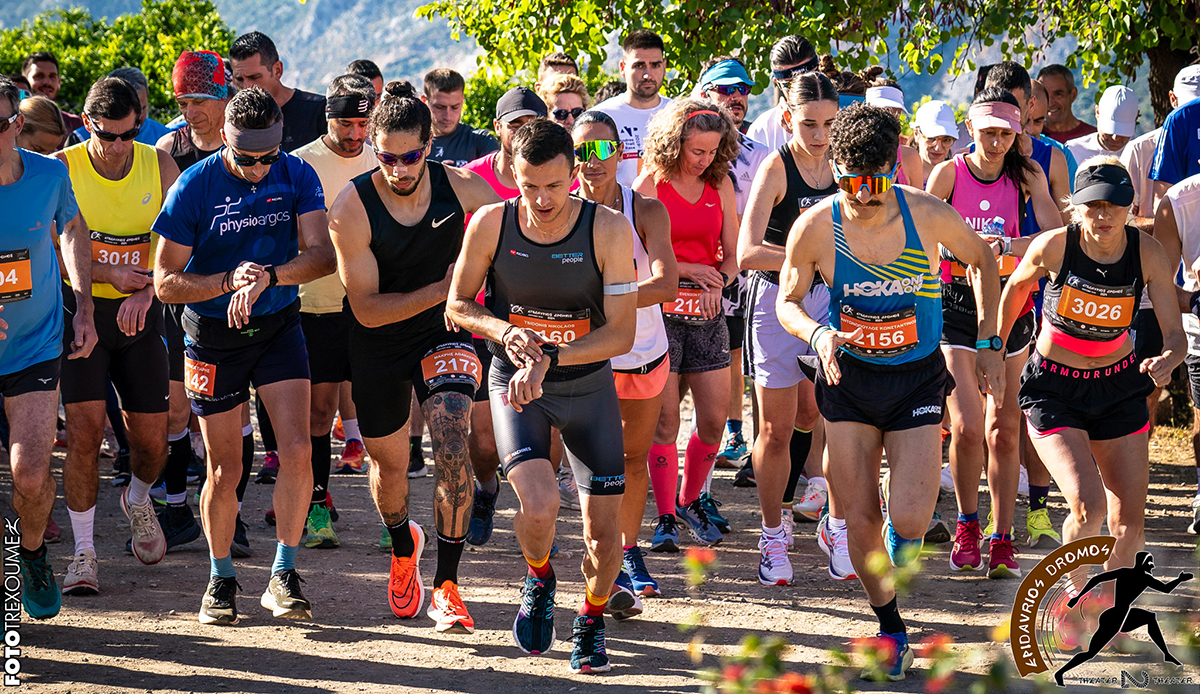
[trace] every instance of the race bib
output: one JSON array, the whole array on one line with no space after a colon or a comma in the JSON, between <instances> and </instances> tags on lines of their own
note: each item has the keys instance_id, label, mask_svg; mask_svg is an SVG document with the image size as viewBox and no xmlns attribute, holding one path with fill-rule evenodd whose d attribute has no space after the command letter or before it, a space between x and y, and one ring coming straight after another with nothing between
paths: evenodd
<instances>
[{"instance_id":1,"label":"race bib","mask_svg":"<svg viewBox=\"0 0 1200 694\"><path fill-rule=\"evenodd\" d=\"M149 258L151 237L150 232L129 236L122 236L110 234L95 230L90 231L93 262L110 265L129 264L149 269Z\"/></svg>"},{"instance_id":2,"label":"race bib","mask_svg":"<svg viewBox=\"0 0 1200 694\"><path fill-rule=\"evenodd\" d=\"M32 298L32 282L31 263L28 249L0 252L0 304L17 302Z\"/></svg>"},{"instance_id":3,"label":"race bib","mask_svg":"<svg viewBox=\"0 0 1200 694\"><path fill-rule=\"evenodd\" d=\"M214 396L216 365L198 361L185 357L184 364L185 374L184 383L187 390L194 393L210 397Z\"/></svg>"},{"instance_id":4,"label":"race bib","mask_svg":"<svg viewBox=\"0 0 1200 694\"><path fill-rule=\"evenodd\" d=\"M480 384L482 376L482 365L473 349L461 343L450 345L440 345L427 353L421 362L422 376L427 386L432 389L445 384L456 383L468 383L477 389Z\"/></svg>"},{"instance_id":5,"label":"race bib","mask_svg":"<svg viewBox=\"0 0 1200 694\"><path fill-rule=\"evenodd\" d=\"M1006 281L1015 271L1021 259L1020 257L1002 255L996 258L999 273L1002 283ZM957 261L950 263L951 281L956 284L969 284L967 277L967 266Z\"/></svg>"},{"instance_id":6,"label":"race bib","mask_svg":"<svg viewBox=\"0 0 1200 694\"><path fill-rule=\"evenodd\" d=\"M583 309L578 311L548 310L515 305L510 306L509 322L516 326L536 332L545 340L559 344L569 343L590 332L590 309Z\"/></svg>"},{"instance_id":7,"label":"race bib","mask_svg":"<svg viewBox=\"0 0 1200 694\"><path fill-rule=\"evenodd\" d=\"M848 305L842 305L841 310L841 332L852 332L857 329L862 329L863 333L859 339L845 345L848 351L866 357L892 357L906 352L914 348L918 342L915 307L910 307L894 312L883 314L876 314L859 311Z\"/></svg>"},{"instance_id":8,"label":"race bib","mask_svg":"<svg viewBox=\"0 0 1200 694\"><path fill-rule=\"evenodd\" d=\"M1134 296L1133 285L1114 287L1097 285L1071 274L1064 283L1056 310L1059 316L1080 329L1100 337L1113 337L1130 326L1138 297Z\"/></svg>"},{"instance_id":9,"label":"race bib","mask_svg":"<svg viewBox=\"0 0 1200 694\"><path fill-rule=\"evenodd\" d=\"M701 307L701 296L703 289L697 284L689 280L680 279L677 297L672 301L663 304L664 313L674 318L690 322L703 322Z\"/></svg>"}]
</instances>

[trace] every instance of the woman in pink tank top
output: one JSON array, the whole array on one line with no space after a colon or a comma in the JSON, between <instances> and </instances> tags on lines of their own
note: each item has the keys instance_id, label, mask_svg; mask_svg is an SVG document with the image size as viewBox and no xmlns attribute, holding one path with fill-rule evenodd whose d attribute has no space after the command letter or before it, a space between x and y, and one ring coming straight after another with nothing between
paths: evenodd
<instances>
[{"instance_id":1,"label":"woman in pink tank top","mask_svg":"<svg viewBox=\"0 0 1200 694\"><path fill-rule=\"evenodd\" d=\"M738 229L734 191L728 171L740 148L737 130L724 108L708 101L681 98L655 115L649 124L643 170L633 189L662 202L670 216L671 240L678 264L679 290L676 299L663 305L671 373L665 386L660 417L648 459L659 519L651 551L677 551L676 514L689 524L692 535L708 546L719 543L723 533L708 515L717 509L705 489L723 433L731 384L729 337L721 302L722 289L737 278L736 242ZM691 389L696 409L696 428L685 451L682 486L677 488L678 454L676 446L680 425L680 400L685 387Z\"/></svg>"}]
</instances>

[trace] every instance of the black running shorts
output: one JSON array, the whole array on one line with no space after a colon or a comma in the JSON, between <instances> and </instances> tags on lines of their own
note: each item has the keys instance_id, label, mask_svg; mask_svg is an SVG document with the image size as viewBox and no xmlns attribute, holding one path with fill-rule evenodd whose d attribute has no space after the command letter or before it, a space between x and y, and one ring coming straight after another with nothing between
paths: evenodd
<instances>
[{"instance_id":1,"label":"black running shorts","mask_svg":"<svg viewBox=\"0 0 1200 694\"><path fill-rule=\"evenodd\" d=\"M66 361L64 356L55 358L31 365L22 370L10 374L0 375L0 396L11 398L34 392L54 391L59 385L61 362Z\"/></svg>"},{"instance_id":2,"label":"black running shorts","mask_svg":"<svg viewBox=\"0 0 1200 694\"><path fill-rule=\"evenodd\" d=\"M906 430L923 426L941 425L947 397L955 385L940 350L935 349L930 355L917 361L896 365L882 365L868 362L843 352L838 359L842 377L838 385L831 385L826 382L823 369L816 370L816 401L821 415L829 422L849 421L863 423L885 432Z\"/></svg>"},{"instance_id":3,"label":"black running shorts","mask_svg":"<svg viewBox=\"0 0 1200 694\"><path fill-rule=\"evenodd\" d=\"M978 339L978 323L976 317L949 309L943 309L943 334L940 344L976 352L975 345ZM1036 318L1033 311L1029 311L1018 318L1013 327L1006 342L1005 357L1017 355L1030 345L1034 335L1036 324Z\"/></svg>"},{"instance_id":4,"label":"black running shorts","mask_svg":"<svg viewBox=\"0 0 1200 694\"><path fill-rule=\"evenodd\" d=\"M341 383L350 380L349 349L349 333L352 321L349 315L343 311L319 314L300 312L301 324L306 344L312 383Z\"/></svg>"},{"instance_id":5,"label":"black running shorts","mask_svg":"<svg viewBox=\"0 0 1200 694\"><path fill-rule=\"evenodd\" d=\"M1130 329L1134 340L1134 351L1143 359L1150 358L1161 355L1164 345L1162 331L1153 308L1142 308L1137 311Z\"/></svg>"},{"instance_id":6,"label":"black running shorts","mask_svg":"<svg viewBox=\"0 0 1200 694\"><path fill-rule=\"evenodd\" d=\"M1110 440L1147 430L1149 419L1147 398L1155 388L1150 376L1139 372L1140 358L1135 351L1111 366L1093 369L1075 369L1049 360L1033 351L1021 375L1018 402L1026 416L1032 437L1043 437L1067 428L1085 430L1091 440Z\"/></svg>"},{"instance_id":7,"label":"black running shorts","mask_svg":"<svg viewBox=\"0 0 1200 694\"><path fill-rule=\"evenodd\" d=\"M134 336L128 336L117 327L118 310L125 299L93 298L95 329L99 340L87 359L62 359L61 390L64 404L107 400L107 381L112 380L122 411L138 413L163 413L169 410L169 359L163 335L163 314L161 305L155 298L146 312L144 328ZM72 322L75 306L74 293L64 286L64 355L69 354L74 336Z\"/></svg>"},{"instance_id":8,"label":"black running shorts","mask_svg":"<svg viewBox=\"0 0 1200 694\"><path fill-rule=\"evenodd\" d=\"M168 350L170 381L180 382L184 381L184 366L185 334L182 324L182 313L185 307L181 304L163 304L162 308L164 337Z\"/></svg>"},{"instance_id":9,"label":"black running shorts","mask_svg":"<svg viewBox=\"0 0 1200 694\"><path fill-rule=\"evenodd\" d=\"M481 374L481 382L474 397L474 402L479 403L487 403L489 399L488 390L488 375L493 358L492 354L488 348L485 339L476 337L472 337L472 342L482 367Z\"/></svg>"}]
</instances>

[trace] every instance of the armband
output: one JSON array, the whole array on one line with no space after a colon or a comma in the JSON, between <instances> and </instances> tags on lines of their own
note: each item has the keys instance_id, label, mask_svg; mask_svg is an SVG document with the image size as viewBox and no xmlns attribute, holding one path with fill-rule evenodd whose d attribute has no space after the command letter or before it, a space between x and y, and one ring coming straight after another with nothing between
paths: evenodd
<instances>
[{"instance_id":1,"label":"armband","mask_svg":"<svg viewBox=\"0 0 1200 694\"><path fill-rule=\"evenodd\" d=\"M603 286L603 294L606 296L620 296L638 292L638 282L629 282L627 283L611 284Z\"/></svg>"}]
</instances>

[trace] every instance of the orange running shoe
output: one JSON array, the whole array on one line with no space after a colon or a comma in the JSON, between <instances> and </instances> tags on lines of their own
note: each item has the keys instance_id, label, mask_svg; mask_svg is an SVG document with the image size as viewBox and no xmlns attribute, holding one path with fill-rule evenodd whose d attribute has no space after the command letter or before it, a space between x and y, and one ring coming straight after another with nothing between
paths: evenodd
<instances>
[{"instance_id":1,"label":"orange running shoe","mask_svg":"<svg viewBox=\"0 0 1200 694\"><path fill-rule=\"evenodd\" d=\"M336 419L331 433L336 440L345 441L345 437L344 428L340 414Z\"/></svg>"},{"instance_id":2,"label":"orange running shoe","mask_svg":"<svg viewBox=\"0 0 1200 694\"><path fill-rule=\"evenodd\" d=\"M345 444L338 468L335 472L339 474L349 474L362 472L365 467L365 450L362 442L356 439L349 439Z\"/></svg>"},{"instance_id":3,"label":"orange running shoe","mask_svg":"<svg viewBox=\"0 0 1200 694\"><path fill-rule=\"evenodd\" d=\"M410 520L409 524L413 537L415 548L412 557L399 558L392 554L389 582L389 603L395 615L403 619L412 618L418 615L424 605L424 590L419 568L419 562L425 541L425 535L418 524Z\"/></svg>"},{"instance_id":4,"label":"orange running shoe","mask_svg":"<svg viewBox=\"0 0 1200 694\"><path fill-rule=\"evenodd\" d=\"M451 633L472 634L474 627L474 622L460 596L457 585L449 580L445 580L442 585L433 591L430 605L427 611L427 615L436 621L436 631L440 633Z\"/></svg>"}]
</instances>

